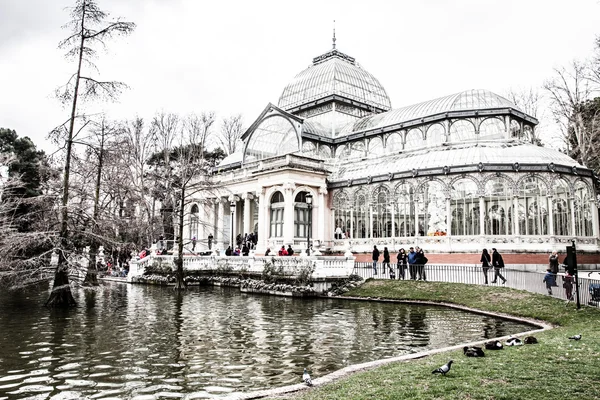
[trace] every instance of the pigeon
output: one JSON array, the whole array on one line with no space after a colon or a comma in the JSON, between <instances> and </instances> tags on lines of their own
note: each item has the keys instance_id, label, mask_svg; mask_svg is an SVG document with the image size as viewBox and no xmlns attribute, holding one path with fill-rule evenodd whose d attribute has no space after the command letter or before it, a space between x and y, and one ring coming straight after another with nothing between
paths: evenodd
<instances>
[{"instance_id":1,"label":"pigeon","mask_svg":"<svg viewBox=\"0 0 600 400\"><path fill-rule=\"evenodd\" d=\"M432 374L440 373L443 375L444 375L449 372L450 369L453 362L453 360L449 360L449 362L441 367L433 371L432 370Z\"/></svg>"},{"instance_id":2,"label":"pigeon","mask_svg":"<svg viewBox=\"0 0 600 400\"><path fill-rule=\"evenodd\" d=\"M575 335L568 338L569 339L579 341L582 337L582 335L580 334L576 335Z\"/></svg>"},{"instance_id":3,"label":"pigeon","mask_svg":"<svg viewBox=\"0 0 600 400\"><path fill-rule=\"evenodd\" d=\"M309 386L313 386L313 384L310 376L305 367L304 369L303 376L302 378L305 383Z\"/></svg>"},{"instance_id":4,"label":"pigeon","mask_svg":"<svg viewBox=\"0 0 600 400\"><path fill-rule=\"evenodd\" d=\"M506 341L506 345L509 346L518 346L523 345L523 342L518 338L512 336Z\"/></svg>"},{"instance_id":5,"label":"pigeon","mask_svg":"<svg viewBox=\"0 0 600 400\"><path fill-rule=\"evenodd\" d=\"M471 346L472 347L464 346L463 351L464 355L468 357L484 357L485 355L481 347Z\"/></svg>"},{"instance_id":6,"label":"pigeon","mask_svg":"<svg viewBox=\"0 0 600 400\"><path fill-rule=\"evenodd\" d=\"M497 340L493 340L495 341L490 341L485 343L485 349L490 350L499 350L503 349L503 346L501 342Z\"/></svg>"},{"instance_id":7,"label":"pigeon","mask_svg":"<svg viewBox=\"0 0 600 400\"><path fill-rule=\"evenodd\" d=\"M538 341L535 337L531 336L528 336L524 338L524 343L527 344L534 344L538 343Z\"/></svg>"}]
</instances>

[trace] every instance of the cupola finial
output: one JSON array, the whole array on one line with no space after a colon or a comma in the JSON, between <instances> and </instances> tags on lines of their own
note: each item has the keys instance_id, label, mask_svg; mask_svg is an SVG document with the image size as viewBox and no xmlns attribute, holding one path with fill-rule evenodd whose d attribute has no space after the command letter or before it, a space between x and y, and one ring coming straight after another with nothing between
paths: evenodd
<instances>
[{"instance_id":1,"label":"cupola finial","mask_svg":"<svg viewBox=\"0 0 600 400\"><path fill-rule=\"evenodd\" d=\"M336 43L335 26L335 19L333 22L333 49L337 48L336 47Z\"/></svg>"}]
</instances>

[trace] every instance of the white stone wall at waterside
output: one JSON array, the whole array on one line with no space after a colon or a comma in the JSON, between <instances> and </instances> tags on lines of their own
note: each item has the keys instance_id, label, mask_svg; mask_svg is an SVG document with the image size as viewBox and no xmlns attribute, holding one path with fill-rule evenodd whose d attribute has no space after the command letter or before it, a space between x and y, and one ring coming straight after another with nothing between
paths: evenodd
<instances>
[{"instance_id":1,"label":"white stone wall at waterside","mask_svg":"<svg viewBox=\"0 0 600 400\"><path fill-rule=\"evenodd\" d=\"M184 256L184 271L217 271L246 272L260 274L265 270L265 264L269 263L280 270L282 275L295 276L303 269L309 266L313 268L312 278L346 278L350 276L354 268L354 257L339 256L335 257L330 256L326 257L297 257L275 256L271 257L215 256ZM132 278L143 275L147 266L159 264L173 268L175 256L163 256L151 255L140 260L130 262L130 270L127 278L127 282L132 282Z\"/></svg>"}]
</instances>

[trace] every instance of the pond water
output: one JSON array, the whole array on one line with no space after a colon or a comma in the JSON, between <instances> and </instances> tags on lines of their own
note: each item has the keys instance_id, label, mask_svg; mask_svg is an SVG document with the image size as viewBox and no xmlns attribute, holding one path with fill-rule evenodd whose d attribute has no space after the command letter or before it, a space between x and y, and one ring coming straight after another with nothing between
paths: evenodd
<instances>
[{"instance_id":1,"label":"pond water","mask_svg":"<svg viewBox=\"0 0 600 400\"><path fill-rule=\"evenodd\" d=\"M80 290L74 293L79 306L70 310L50 310L41 306L49 294L47 290L0 293L0 399L26 398L41 399L104 399L113 398L140 399L175 398L196 399L222 397L236 393L300 383L303 367L307 368L314 378L325 375L348 365L529 330L532 326L442 307L354 301L337 299L300 299L239 293L238 288L194 287L180 296L172 288L108 283L92 292Z\"/></svg>"}]
</instances>

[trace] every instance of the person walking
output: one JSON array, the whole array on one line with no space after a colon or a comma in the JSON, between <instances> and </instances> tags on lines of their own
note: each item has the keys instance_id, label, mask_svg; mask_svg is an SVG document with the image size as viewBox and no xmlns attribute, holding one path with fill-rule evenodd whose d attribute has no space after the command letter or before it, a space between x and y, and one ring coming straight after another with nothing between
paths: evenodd
<instances>
[{"instance_id":1,"label":"person walking","mask_svg":"<svg viewBox=\"0 0 600 400\"><path fill-rule=\"evenodd\" d=\"M401 247L397 256L397 263L399 279L405 280L405 272L407 268L407 256L406 252L403 247L402 249Z\"/></svg>"},{"instance_id":2,"label":"person walking","mask_svg":"<svg viewBox=\"0 0 600 400\"><path fill-rule=\"evenodd\" d=\"M407 255L408 266L410 278L411 280L415 280L416 278L416 271L417 253L415 252L413 247L409 247L409 252Z\"/></svg>"},{"instance_id":3,"label":"person walking","mask_svg":"<svg viewBox=\"0 0 600 400\"><path fill-rule=\"evenodd\" d=\"M565 290L565 294L567 301L571 301L573 298L573 281L574 281L573 277L567 269L563 277L563 287Z\"/></svg>"},{"instance_id":4,"label":"person walking","mask_svg":"<svg viewBox=\"0 0 600 400\"><path fill-rule=\"evenodd\" d=\"M195 251L195 249L197 241L196 236L194 235L191 240L192 244L192 251Z\"/></svg>"},{"instance_id":5,"label":"person walking","mask_svg":"<svg viewBox=\"0 0 600 400\"><path fill-rule=\"evenodd\" d=\"M387 264L387 268L390 269L390 255L387 247L384 247L383 258L383 275L387 274L386 273L386 266Z\"/></svg>"},{"instance_id":6,"label":"person walking","mask_svg":"<svg viewBox=\"0 0 600 400\"><path fill-rule=\"evenodd\" d=\"M488 282L488 272L492 265L491 258L491 257L487 249L484 248L481 255L480 262L482 263L482 267L484 276L485 283L487 286Z\"/></svg>"},{"instance_id":7,"label":"person walking","mask_svg":"<svg viewBox=\"0 0 600 400\"><path fill-rule=\"evenodd\" d=\"M421 280L426 281L425 264L426 264L428 260L425 255L423 250L419 247L417 246L415 250L417 255L416 258L416 272L418 275L418 280Z\"/></svg>"},{"instance_id":8,"label":"person walking","mask_svg":"<svg viewBox=\"0 0 600 400\"><path fill-rule=\"evenodd\" d=\"M546 288L549 295L552 295L552 287L557 285L556 284L556 276L552 271L550 267L549 266L543 280L546 284Z\"/></svg>"},{"instance_id":9,"label":"person walking","mask_svg":"<svg viewBox=\"0 0 600 400\"><path fill-rule=\"evenodd\" d=\"M549 267L554 274L558 274L559 270L559 257L557 253L557 251L553 251L549 257Z\"/></svg>"},{"instance_id":10,"label":"person walking","mask_svg":"<svg viewBox=\"0 0 600 400\"><path fill-rule=\"evenodd\" d=\"M492 282L490 283L496 283L499 276L503 280L503 284L505 284L506 280L503 276L500 271L500 269L504 268L504 264L503 259L499 252L498 252L496 248L492 248L492 265L494 269L494 278Z\"/></svg>"},{"instance_id":11,"label":"person walking","mask_svg":"<svg viewBox=\"0 0 600 400\"><path fill-rule=\"evenodd\" d=\"M377 265L380 254L379 250L377 248L375 245L372 253L373 267L374 275L377 275Z\"/></svg>"},{"instance_id":12,"label":"person walking","mask_svg":"<svg viewBox=\"0 0 600 400\"><path fill-rule=\"evenodd\" d=\"M212 250L212 245L214 237L213 237L212 233L209 233L208 238L208 249L211 250Z\"/></svg>"}]
</instances>

